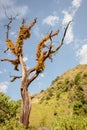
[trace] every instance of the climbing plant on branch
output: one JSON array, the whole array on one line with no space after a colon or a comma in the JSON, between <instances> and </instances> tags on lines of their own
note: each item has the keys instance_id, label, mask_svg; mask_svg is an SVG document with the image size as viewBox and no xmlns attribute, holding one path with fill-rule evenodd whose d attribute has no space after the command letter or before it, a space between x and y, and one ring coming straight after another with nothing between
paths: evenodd
<instances>
[{"instance_id":1,"label":"climbing plant on branch","mask_svg":"<svg viewBox=\"0 0 87 130\"><path fill-rule=\"evenodd\" d=\"M23 55L24 40L29 39L31 35L31 31L32 27L36 24L37 20L37 18L36 18L32 21L26 27L25 22L25 20L23 19L19 29L15 44L10 38L9 40L9 34L10 26L12 22L15 18L16 17L12 18L13 17L7 19L9 20L9 21L7 25L6 24L7 29L6 36L6 43L8 50L9 48L11 52L15 57L15 59L7 59L9 58L0 59L2 61L13 63L11 64L14 65L14 70L18 71L18 65L20 65L22 70L22 75L20 76L11 76L11 82L15 81L16 79L21 78L20 90L22 99L21 109L20 118L20 122L23 123L28 129L29 124L29 120L31 108L31 100L30 95L28 91L28 88L32 81L36 79L41 72L44 71L45 67L46 67L45 63L47 59L50 59L52 62L52 56L58 52L58 51L61 47L63 45L65 36L66 36L67 30L71 21L69 21L65 28L64 33L60 42L54 50L54 48L52 38L59 34L60 30L61 29L58 29L54 32L51 31L50 33L43 37L41 41L37 44L36 53L36 65L31 68L27 69L27 67L24 61L23 62L24 53ZM29 75L32 73L32 76ZM47 43L48 41L48 45Z\"/></svg>"}]
</instances>

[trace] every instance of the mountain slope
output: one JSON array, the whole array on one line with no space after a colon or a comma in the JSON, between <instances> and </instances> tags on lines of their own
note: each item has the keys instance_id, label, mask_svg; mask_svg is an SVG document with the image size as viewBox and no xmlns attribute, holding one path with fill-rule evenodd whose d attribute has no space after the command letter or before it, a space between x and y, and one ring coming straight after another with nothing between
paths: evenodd
<instances>
[{"instance_id":1,"label":"mountain slope","mask_svg":"<svg viewBox=\"0 0 87 130\"><path fill-rule=\"evenodd\" d=\"M46 90L41 92L33 97L32 102L33 102L31 114L31 124L37 126L41 125L42 126L46 126L50 127L57 119L57 118L63 116L61 117L68 115L72 116L74 115L83 116L87 114L87 65L79 65L74 68L70 70L69 70L59 77L58 77L53 81L52 82L51 86Z\"/></svg>"}]
</instances>

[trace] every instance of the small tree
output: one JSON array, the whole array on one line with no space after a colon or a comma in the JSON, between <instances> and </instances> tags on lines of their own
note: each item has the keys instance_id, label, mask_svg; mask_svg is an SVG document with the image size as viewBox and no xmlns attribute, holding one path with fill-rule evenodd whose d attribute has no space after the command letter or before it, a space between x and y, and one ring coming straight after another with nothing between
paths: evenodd
<instances>
[{"instance_id":1,"label":"small tree","mask_svg":"<svg viewBox=\"0 0 87 130\"><path fill-rule=\"evenodd\" d=\"M22 70L22 76L13 76L11 82L15 81L17 78L21 78L21 82L20 89L22 99L21 110L20 118L20 122L24 124L26 128L28 128L29 122L30 113L31 109L31 100L30 96L28 92L28 88L29 86L39 75L45 68L45 63L47 59L48 59L52 60L52 56L58 51L63 44L66 33L70 23L70 21L67 25L64 32L62 39L60 43L56 48L57 49L53 49L53 45L52 38L57 35L58 35L60 31L59 29L53 33L52 31L48 34L38 43L36 53L36 58L37 64L33 67L31 69L27 69L25 62L23 60L24 55L23 52L23 48L24 40L25 40L31 36L31 29L35 24L37 22L37 18L35 18L27 27L25 24L25 20L23 19L19 29L18 35L16 41L15 45L12 40L9 39L9 35L10 25L15 18L16 17L12 17L7 19L9 20L9 21L7 25L6 24L7 29L6 36L6 44L8 48L7 50L9 49L16 58L17 59L12 60L7 58L3 59L0 60L2 61L6 61L11 62L14 66L14 70L18 71L18 65L20 65ZM47 46L46 42L49 41L49 43ZM32 72L32 78L30 75Z\"/></svg>"}]
</instances>

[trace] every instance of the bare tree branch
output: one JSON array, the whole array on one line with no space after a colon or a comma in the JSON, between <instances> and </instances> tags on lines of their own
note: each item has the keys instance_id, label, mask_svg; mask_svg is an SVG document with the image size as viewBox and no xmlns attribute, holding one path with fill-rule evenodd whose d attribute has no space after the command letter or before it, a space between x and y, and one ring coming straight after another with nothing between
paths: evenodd
<instances>
[{"instance_id":1,"label":"bare tree branch","mask_svg":"<svg viewBox=\"0 0 87 130\"><path fill-rule=\"evenodd\" d=\"M19 59L11 60L7 58L3 59L0 59L0 61L3 61L1 62L5 61L10 62L15 66L14 69L15 70L19 71L18 70L18 66L20 62L19 63Z\"/></svg>"},{"instance_id":2,"label":"bare tree branch","mask_svg":"<svg viewBox=\"0 0 87 130\"><path fill-rule=\"evenodd\" d=\"M33 80L37 78L40 73L36 72L32 77L28 79L28 83L30 86L30 84Z\"/></svg>"},{"instance_id":3,"label":"bare tree branch","mask_svg":"<svg viewBox=\"0 0 87 130\"><path fill-rule=\"evenodd\" d=\"M54 50L52 50L52 46L53 48L52 43L52 39L51 41L48 53L44 60L45 60L50 56L51 58L51 55L57 53L55 52L59 52L58 51L62 45L63 45L66 34L68 28L71 22L72 21L69 21L66 27L61 41L57 48Z\"/></svg>"},{"instance_id":4,"label":"bare tree branch","mask_svg":"<svg viewBox=\"0 0 87 130\"><path fill-rule=\"evenodd\" d=\"M66 27L61 41L58 47L53 51L51 51L51 53L55 53L59 50L62 45L63 45L66 34L67 30L69 26L72 21L69 21Z\"/></svg>"},{"instance_id":5,"label":"bare tree branch","mask_svg":"<svg viewBox=\"0 0 87 130\"><path fill-rule=\"evenodd\" d=\"M29 31L34 25L37 21L37 18L35 18L28 26Z\"/></svg>"},{"instance_id":6,"label":"bare tree branch","mask_svg":"<svg viewBox=\"0 0 87 130\"><path fill-rule=\"evenodd\" d=\"M17 79L22 78L22 76L11 76L10 74L10 77L13 78L9 81L12 82L13 82Z\"/></svg>"},{"instance_id":7,"label":"bare tree branch","mask_svg":"<svg viewBox=\"0 0 87 130\"><path fill-rule=\"evenodd\" d=\"M35 67L32 68L27 70L27 75L29 75L33 72L36 71L35 68Z\"/></svg>"},{"instance_id":8,"label":"bare tree branch","mask_svg":"<svg viewBox=\"0 0 87 130\"><path fill-rule=\"evenodd\" d=\"M6 39L8 39L9 31L11 28L10 24L14 21L12 20L15 20L18 15L18 14L13 17L12 16L10 17L7 16L7 13L6 15L9 21L7 22L9 23L3 26L6 26L7 30L6 35Z\"/></svg>"},{"instance_id":9,"label":"bare tree branch","mask_svg":"<svg viewBox=\"0 0 87 130\"><path fill-rule=\"evenodd\" d=\"M6 33L6 41L8 39L9 35L9 31L11 28L10 24L14 21L12 20L15 20L18 15L17 13L14 17L11 16L9 17L6 11L6 8L3 7L5 11L5 14L8 19L8 24L4 25L4 27L5 25L7 30ZM3 52L5 53L10 49L8 48Z\"/></svg>"}]
</instances>

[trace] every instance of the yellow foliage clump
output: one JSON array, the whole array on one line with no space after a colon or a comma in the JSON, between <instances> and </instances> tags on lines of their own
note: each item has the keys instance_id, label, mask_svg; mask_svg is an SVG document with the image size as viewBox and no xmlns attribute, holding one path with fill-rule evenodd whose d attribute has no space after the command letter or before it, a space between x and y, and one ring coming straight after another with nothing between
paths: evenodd
<instances>
[{"instance_id":1,"label":"yellow foliage clump","mask_svg":"<svg viewBox=\"0 0 87 130\"><path fill-rule=\"evenodd\" d=\"M9 39L6 40L7 47L11 50L14 55L17 55L15 51L15 46L13 42Z\"/></svg>"},{"instance_id":2,"label":"yellow foliage clump","mask_svg":"<svg viewBox=\"0 0 87 130\"><path fill-rule=\"evenodd\" d=\"M30 31L27 26L22 25L20 28L17 39L16 40L16 46L15 50L17 55L20 55L22 52L23 44L23 40L29 38L30 36Z\"/></svg>"},{"instance_id":3,"label":"yellow foliage clump","mask_svg":"<svg viewBox=\"0 0 87 130\"><path fill-rule=\"evenodd\" d=\"M14 43L9 39L6 40L7 47L11 50L14 55L18 56L22 53L23 45L23 41L28 38L30 37L31 33L30 31L32 26L34 26L35 22L36 24L36 19L33 19L35 20L31 22L30 25L26 26L23 24L25 23L24 20L23 18L23 20L19 30L17 39L16 40L16 45L14 45Z\"/></svg>"},{"instance_id":4,"label":"yellow foliage clump","mask_svg":"<svg viewBox=\"0 0 87 130\"><path fill-rule=\"evenodd\" d=\"M39 55L40 56L36 59L38 63L37 64L35 68L37 72L42 72L43 71L45 67L45 62L44 64L45 60L45 59L47 55L47 51L43 51L43 53Z\"/></svg>"},{"instance_id":5,"label":"yellow foliage clump","mask_svg":"<svg viewBox=\"0 0 87 130\"><path fill-rule=\"evenodd\" d=\"M39 56L40 56L42 51L45 46L46 41L50 39L50 34L47 35L42 39L40 43L38 43L36 54L36 57L39 58Z\"/></svg>"},{"instance_id":6,"label":"yellow foliage clump","mask_svg":"<svg viewBox=\"0 0 87 130\"><path fill-rule=\"evenodd\" d=\"M16 45L14 45L14 43L9 39L6 40L7 47L11 50L14 55L19 56L22 52L23 44L23 40L26 39L30 37L30 29L29 31L28 27L22 25L20 28L17 39L16 40Z\"/></svg>"},{"instance_id":7,"label":"yellow foliage clump","mask_svg":"<svg viewBox=\"0 0 87 130\"><path fill-rule=\"evenodd\" d=\"M14 66L14 70L17 70L18 72L18 64L20 63L19 59L15 59L17 60L13 60L12 63L15 67Z\"/></svg>"},{"instance_id":8,"label":"yellow foliage clump","mask_svg":"<svg viewBox=\"0 0 87 130\"><path fill-rule=\"evenodd\" d=\"M38 43L36 54L36 59L38 63L37 64L35 68L37 72L42 72L43 71L45 67L45 63L44 63L47 55L47 51L43 51L44 46L45 48L45 43L48 39L49 41L50 35L49 33L48 35L47 35L42 39L40 43Z\"/></svg>"},{"instance_id":9,"label":"yellow foliage clump","mask_svg":"<svg viewBox=\"0 0 87 130\"><path fill-rule=\"evenodd\" d=\"M18 34L19 36L23 36L23 39L25 39L29 38L31 34L29 28L26 26L22 25L20 28L20 30Z\"/></svg>"},{"instance_id":10,"label":"yellow foliage clump","mask_svg":"<svg viewBox=\"0 0 87 130\"><path fill-rule=\"evenodd\" d=\"M47 54L47 51L43 51L43 53L38 56L36 60L38 61L38 63L44 62L44 60Z\"/></svg>"},{"instance_id":11,"label":"yellow foliage clump","mask_svg":"<svg viewBox=\"0 0 87 130\"><path fill-rule=\"evenodd\" d=\"M43 63L38 64L35 66L35 70L40 73L44 70L45 66L45 65L44 61Z\"/></svg>"}]
</instances>

